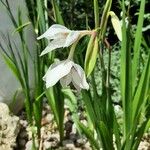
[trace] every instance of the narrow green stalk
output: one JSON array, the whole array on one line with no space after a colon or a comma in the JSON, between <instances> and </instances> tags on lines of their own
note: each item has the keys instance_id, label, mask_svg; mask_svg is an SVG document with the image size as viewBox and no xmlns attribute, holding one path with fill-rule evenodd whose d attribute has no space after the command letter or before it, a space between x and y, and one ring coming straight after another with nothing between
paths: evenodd
<instances>
[{"instance_id":1,"label":"narrow green stalk","mask_svg":"<svg viewBox=\"0 0 150 150\"><path fill-rule=\"evenodd\" d=\"M129 24L126 28L125 17L126 10L125 12L124 0L123 2L123 21L122 34L123 40L122 38L121 53L121 71L120 69L121 74L120 78L121 86L122 106L123 105L123 140L126 140L128 137L131 130L132 125L131 121L132 111L132 79L131 72L132 74L131 55L131 44L130 33L130 29Z\"/></svg>"},{"instance_id":2,"label":"narrow green stalk","mask_svg":"<svg viewBox=\"0 0 150 150\"><path fill-rule=\"evenodd\" d=\"M64 21L62 17L57 3L56 0L52 0L52 4L54 12L54 15L56 23L63 25L64 25Z\"/></svg>"},{"instance_id":3,"label":"narrow green stalk","mask_svg":"<svg viewBox=\"0 0 150 150\"><path fill-rule=\"evenodd\" d=\"M68 59L73 60L73 56L74 56L75 49L80 39L79 37L76 41L71 47L69 54Z\"/></svg>"},{"instance_id":4,"label":"narrow green stalk","mask_svg":"<svg viewBox=\"0 0 150 150\"><path fill-rule=\"evenodd\" d=\"M36 22L37 18L36 17L37 15L35 7L36 5L36 1L32 0L25 0L26 5L27 7L30 20L31 20L34 27L36 26Z\"/></svg>"},{"instance_id":5,"label":"narrow green stalk","mask_svg":"<svg viewBox=\"0 0 150 150\"><path fill-rule=\"evenodd\" d=\"M109 54L108 60L108 64L107 75L106 84L107 96L106 109L106 113L108 121L109 122L108 125L111 137L113 138L113 135L112 131L113 127L113 117L114 119L113 115L114 116L113 112L114 114L113 108L111 96L111 91L110 80L110 76L111 62L111 48L109 48L108 51L108 56Z\"/></svg>"},{"instance_id":6,"label":"narrow green stalk","mask_svg":"<svg viewBox=\"0 0 150 150\"><path fill-rule=\"evenodd\" d=\"M101 80L102 82L102 98L103 106L106 106L107 93L106 88L106 81L107 73L105 67L103 56L102 52L104 49L103 50L103 45L101 42L100 44L99 59L100 60L101 70L100 70L102 74ZM105 107L104 107L105 109L107 108ZM106 110L105 111L106 113Z\"/></svg>"},{"instance_id":7,"label":"narrow green stalk","mask_svg":"<svg viewBox=\"0 0 150 150\"><path fill-rule=\"evenodd\" d=\"M103 42L105 34L106 30L107 23L109 15L109 12L111 8L112 2L112 0L107 0L105 5L101 20L100 27L101 31L100 32L99 37Z\"/></svg>"},{"instance_id":8,"label":"narrow green stalk","mask_svg":"<svg viewBox=\"0 0 150 150\"><path fill-rule=\"evenodd\" d=\"M45 18L44 13L45 15L44 10L44 4L43 0L37 0L37 14L38 12L37 16L39 16L39 22L38 20L39 29L40 33L44 33L46 29L46 25Z\"/></svg>"},{"instance_id":9,"label":"narrow green stalk","mask_svg":"<svg viewBox=\"0 0 150 150\"><path fill-rule=\"evenodd\" d=\"M134 47L133 46L134 51L134 55L132 63L133 68L132 71L132 80L133 90L133 94L134 94L136 86L137 77L139 65L140 55L140 51L142 39L142 30L144 19L145 4L145 0L142 0L141 2L139 15L138 19L137 28L135 36Z\"/></svg>"},{"instance_id":10,"label":"narrow green stalk","mask_svg":"<svg viewBox=\"0 0 150 150\"><path fill-rule=\"evenodd\" d=\"M95 28L96 30L99 26L99 9L98 0L94 0L94 9L95 23Z\"/></svg>"},{"instance_id":11,"label":"narrow green stalk","mask_svg":"<svg viewBox=\"0 0 150 150\"><path fill-rule=\"evenodd\" d=\"M46 90L46 97L47 95L48 102L54 114L55 119L58 127L60 139L60 143L61 145L64 138L64 95L59 84L58 84L54 87L50 88Z\"/></svg>"}]
</instances>

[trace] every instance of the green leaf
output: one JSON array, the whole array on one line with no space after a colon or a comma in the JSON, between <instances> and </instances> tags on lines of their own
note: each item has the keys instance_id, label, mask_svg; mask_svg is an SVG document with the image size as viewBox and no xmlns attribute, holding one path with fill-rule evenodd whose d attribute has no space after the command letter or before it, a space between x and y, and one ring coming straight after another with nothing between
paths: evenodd
<instances>
[{"instance_id":1,"label":"green leaf","mask_svg":"<svg viewBox=\"0 0 150 150\"><path fill-rule=\"evenodd\" d=\"M39 27L40 31L40 33L44 33L46 29L46 21L45 17L44 4L43 0L36 0L37 6L37 16L39 17L38 22Z\"/></svg>"},{"instance_id":2,"label":"green leaf","mask_svg":"<svg viewBox=\"0 0 150 150\"><path fill-rule=\"evenodd\" d=\"M126 12L125 10L124 1L123 2L123 19L122 36L121 54L121 68L120 70L121 74L120 78L121 86L121 93L123 109L123 127L124 131L123 133L124 137L124 141L128 134L131 129L131 125L132 104L132 100L131 102L132 96L132 79L131 72L132 74L131 55L131 45L132 45L130 37L130 26L129 24L126 28L125 16Z\"/></svg>"},{"instance_id":3,"label":"green leaf","mask_svg":"<svg viewBox=\"0 0 150 150\"><path fill-rule=\"evenodd\" d=\"M49 104L54 114L58 128L60 137L60 142L62 142L64 137L64 96L61 90L61 88L59 84L57 84L57 85L46 90L46 94L48 101Z\"/></svg>"},{"instance_id":4,"label":"green leaf","mask_svg":"<svg viewBox=\"0 0 150 150\"><path fill-rule=\"evenodd\" d=\"M150 64L149 66L150 62L150 53L148 59L144 68L144 70L142 74L137 88L133 101L133 114L132 118L134 123L134 120L138 113L139 114L140 114L142 110L142 108L146 101L149 88L150 80Z\"/></svg>"},{"instance_id":5,"label":"green leaf","mask_svg":"<svg viewBox=\"0 0 150 150\"><path fill-rule=\"evenodd\" d=\"M95 23L95 28L98 28L100 24L99 23L99 7L98 0L94 0L94 9Z\"/></svg>"},{"instance_id":6,"label":"green leaf","mask_svg":"<svg viewBox=\"0 0 150 150\"><path fill-rule=\"evenodd\" d=\"M94 136L92 131L87 127L81 123L80 122L78 123L83 132L86 136L93 147L94 147L98 150L100 149L99 143L95 140L97 139L94 139Z\"/></svg>"},{"instance_id":7,"label":"green leaf","mask_svg":"<svg viewBox=\"0 0 150 150\"><path fill-rule=\"evenodd\" d=\"M89 118L92 122L93 126L95 126L97 120L94 109L93 110L93 105L92 98L91 98L89 93L86 91L82 91L82 93L83 101L84 101L87 113L87 114L89 117Z\"/></svg>"},{"instance_id":8,"label":"green leaf","mask_svg":"<svg viewBox=\"0 0 150 150\"><path fill-rule=\"evenodd\" d=\"M137 29L135 34L134 49L134 55L132 63L132 77L133 93L134 93L136 86L137 76L139 64L140 56L140 51L142 39L142 30L144 18L145 4L145 0L142 0L141 2L139 15L138 20L137 26L136 29Z\"/></svg>"},{"instance_id":9,"label":"green leaf","mask_svg":"<svg viewBox=\"0 0 150 150\"><path fill-rule=\"evenodd\" d=\"M117 149L117 150L121 150L121 143L120 130L119 123L118 125L117 119L114 113L113 125L113 129L115 137L115 142Z\"/></svg>"},{"instance_id":10,"label":"green leaf","mask_svg":"<svg viewBox=\"0 0 150 150\"><path fill-rule=\"evenodd\" d=\"M59 118L58 114L57 109L55 105L57 105L55 103L55 99L54 88L52 87L53 88L49 88L45 91L47 99L48 99L48 102L54 114L56 121L57 124L59 124L59 120L58 116Z\"/></svg>"},{"instance_id":11,"label":"green leaf","mask_svg":"<svg viewBox=\"0 0 150 150\"><path fill-rule=\"evenodd\" d=\"M87 75L88 77L90 74L93 70L95 65L96 59L98 57L96 57L98 50L98 40L96 37L96 34L95 32L94 35L93 33L89 41L86 52L85 61L84 66L85 72ZM94 39L96 38L96 40Z\"/></svg>"},{"instance_id":12,"label":"green leaf","mask_svg":"<svg viewBox=\"0 0 150 150\"><path fill-rule=\"evenodd\" d=\"M13 34L17 32L20 32L21 31L26 27L32 23L30 22L25 23L23 24L13 31Z\"/></svg>"},{"instance_id":13,"label":"green leaf","mask_svg":"<svg viewBox=\"0 0 150 150\"><path fill-rule=\"evenodd\" d=\"M100 35L100 39L102 39L103 41L105 34L106 28L109 15L109 12L111 8L112 2L112 0L107 0L105 5L101 20L100 28L101 30Z\"/></svg>"},{"instance_id":14,"label":"green leaf","mask_svg":"<svg viewBox=\"0 0 150 150\"><path fill-rule=\"evenodd\" d=\"M56 23L63 25L64 25L64 22L62 17L58 6L56 0L52 0L53 9L54 11L54 15Z\"/></svg>"},{"instance_id":15,"label":"green leaf","mask_svg":"<svg viewBox=\"0 0 150 150\"><path fill-rule=\"evenodd\" d=\"M100 130L100 134L102 142L102 146L104 150L114 150L113 144L113 140L109 134L109 129L108 131L106 124L105 126L104 122L100 121L99 130Z\"/></svg>"},{"instance_id":16,"label":"green leaf","mask_svg":"<svg viewBox=\"0 0 150 150\"><path fill-rule=\"evenodd\" d=\"M63 89L62 91L66 99L65 100L66 104L69 108L69 110L70 110L72 114L72 118L75 123L76 127L81 134L81 130L78 124L79 120L78 112L77 101L76 97L75 96L71 90L69 89Z\"/></svg>"},{"instance_id":17,"label":"green leaf","mask_svg":"<svg viewBox=\"0 0 150 150\"><path fill-rule=\"evenodd\" d=\"M132 149L135 150L137 150L140 143L142 139L146 126L148 122L148 118L146 121L144 121L138 130L135 135L135 139L134 144Z\"/></svg>"},{"instance_id":18,"label":"green leaf","mask_svg":"<svg viewBox=\"0 0 150 150\"><path fill-rule=\"evenodd\" d=\"M18 69L12 60L4 54L2 55L5 61L5 62L7 65L11 70L14 74L16 76L17 80L19 80L21 84L23 84L23 80L21 75L19 71L18 70Z\"/></svg>"},{"instance_id":19,"label":"green leaf","mask_svg":"<svg viewBox=\"0 0 150 150\"><path fill-rule=\"evenodd\" d=\"M39 130L41 127L41 119L42 117L41 108L40 104L42 104L38 102L40 101L35 101L33 104L33 111L36 124L36 125L38 128Z\"/></svg>"},{"instance_id":20,"label":"green leaf","mask_svg":"<svg viewBox=\"0 0 150 150\"><path fill-rule=\"evenodd\" d=\"M98 38L96 37L94 42L94 46L92 51L91 52L90 56L88 60L89 63L87 65L87 76L89 76L92 72L93 71L96 64L97 57L98 55L99 47Z\"/></svg>"}]
</instances>

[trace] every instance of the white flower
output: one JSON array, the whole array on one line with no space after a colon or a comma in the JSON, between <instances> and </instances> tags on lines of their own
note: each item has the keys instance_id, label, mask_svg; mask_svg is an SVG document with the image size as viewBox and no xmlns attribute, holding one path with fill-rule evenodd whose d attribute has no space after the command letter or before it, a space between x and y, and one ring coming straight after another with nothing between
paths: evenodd
<instances>
[{"instance_id":1,"label":"white flower","mask_svg":"<svg viewBox=\"0 0 150 150\"><path fill-rule=\"evenodd\" d=\"M37 38L38 39L47 38L49 40L49 44L48 45L43 51L41 54L41 56L57 48L66 47L70 46L71 45L78 39L80 35L85 35L91 33L90 31L76 31L70 30L64 26L57 24L55 24L51 26L44 34Z\"/></svg>"},{"instance_id":2,"label":"white flower","mask_svg":"<svg viewBox=\"0 0 150 150\"><path fill-rule=\"evenodd\" d=\"M46 81L46 88L52 87L54 85L60 80L61 85L64 87L68 86L71 82L72 82L75 88L79 91L82 89L89 89L89 86L86 80L85 74L81 66L77 64L76 64L72 61L67 59L67 60L52 64L48 70L43 78L44 81Z\"/></svg>"}]
</instances>

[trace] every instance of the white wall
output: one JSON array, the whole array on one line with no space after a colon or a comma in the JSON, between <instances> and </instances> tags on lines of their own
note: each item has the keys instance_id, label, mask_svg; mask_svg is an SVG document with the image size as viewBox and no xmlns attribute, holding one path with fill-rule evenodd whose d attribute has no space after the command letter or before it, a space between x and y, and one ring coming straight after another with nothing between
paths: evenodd
<instances>
[{"instance_id":1,"label":"white wall","mask_svg":"<svg viewBox=\"0 0 150 150\"><path fill-rule=\"evenodd\" d=\"M11 100L12 100L13 96L16 91L17 90L21 88L20 85L10 70L6 65L0 53L0 102L6 102L4 103L10 104ZM0 1L0 32L3 32L4 34L9 33L11 37L12 41L13 39L19 48L20 48L20 40L18 38L18 34L12 34L12 33L14 30L14 28L10 19L7 13L7 12L1 3ZM23 17L24 18L24 22L29 21L28 16L27 18L27 13L25 5L24 0L9 0L10 6L15 17L17 20L17 10L19 6L22 11ZM26 32L26 37L28 42L27 42L30 48L32 55L35 55L36 50L34 40L35 42L35 36L33 33L31 25L30 27L25 28ZM32 78L33 70L33 66L31 65L30 64L31 76ZM17 98L19 99L17 103L18 104L22 100L22 96ZM5 45L2 39L0 34L0 42L3 42L4 46ZM32 79L31 79L32 81L34 80ZM22 49L18 49L20 50Z\"/></svg>"}]
</instances>

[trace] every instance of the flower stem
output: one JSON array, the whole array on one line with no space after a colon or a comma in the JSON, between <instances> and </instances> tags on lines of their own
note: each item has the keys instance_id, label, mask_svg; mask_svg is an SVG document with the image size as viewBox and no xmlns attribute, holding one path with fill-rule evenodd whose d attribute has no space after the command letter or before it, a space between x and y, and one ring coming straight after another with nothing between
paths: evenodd
<instances>
[{"instance_id":1,"label":"flower stem","mask_svg":"<svg viewBox=\"0 0 150 150\"><path fill-rule=\"evenodd\" d=\"M79 37L76 41L71 47L69 54L68 59L73 60L74 52L79 40L80 40L81 37Z\"/></svg>"},{"instance_id":2,"label":"flower stem","mask_svg":"<svg viewBox=\"0 0 150 150\"><path fill-rule=\"evenodd\" d=\"M84 31L80 31L81 35L79 37L74 43L71 47L70 52L68 58L68 59L73 60L74 52L77 45L79 41L83 36L88 35L92 35L97 33L95 30L91 31L86 30Z\"/></svg>"}]
</instances>

